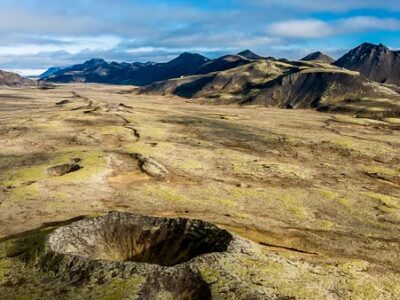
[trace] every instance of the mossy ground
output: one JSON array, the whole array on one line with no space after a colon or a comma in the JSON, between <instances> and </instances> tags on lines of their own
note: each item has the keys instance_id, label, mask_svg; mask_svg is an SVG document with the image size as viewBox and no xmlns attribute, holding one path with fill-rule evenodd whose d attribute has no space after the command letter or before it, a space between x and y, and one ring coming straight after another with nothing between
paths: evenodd
<instances>
[{"instance_id":1,"label":"mossy ground","mask_svg":"<svg viewBox=\"0 0 400 300\"><path fill-rule=\"evenodd\" d=\"M229 271L251 287L273 291L277 295L290 295L308 298L330 296L338 298L399 298L398 273L400 269L400 201L399 182L400 158L399 154L400 136L395 120L385 118L379 121L300 110L281 110L256 107L216 106L188 103L179 98L135 96L118 93L123 87L92 85L66 85L50 91L20 90L6 91L30 98L20 103L8 104L12 109L0 113L0 236L5 237L39 228L44 223L66 220L81 215L92 215L111 210L121 210L153 215L198 218L218 224L264 245L266 255L290 256L290 268L286 263L264 258L257 261L240 261ZM92 290L72 286L65 294L125 297L122 291L133 289L137 282L134 277L130 283L117 281L107 286L94 286ZM135 154L151 156L166 167L172 175L169 181L158 181L140 172ZM5 255L11 242L1 242L0 275L1 289L10 270L22 268L19 258ZM59 177L47 176L47 167L68 162L79 157L82 169ZM215 269L204 270L205 277L215 278L218 289L224 286L224 280ZM132 107L115 112L107 112L106 103L124 103ZM93 100L98 109L88 113L88 101L72 95L71 91ZM20 295L28 297L31 286L20 281ZM358 269L341 279L343 268ZM68 105L56 107L55 103L64 99L72 100ZM352 265L359 261L369 266L360 270ZM313 265L309 272L304 262ZM252 278L260 278L258 283L251 283ZM135 127L136 135L127 126ZM257 275L250 276L252 268Z\"/></svg>"}]
</instances>

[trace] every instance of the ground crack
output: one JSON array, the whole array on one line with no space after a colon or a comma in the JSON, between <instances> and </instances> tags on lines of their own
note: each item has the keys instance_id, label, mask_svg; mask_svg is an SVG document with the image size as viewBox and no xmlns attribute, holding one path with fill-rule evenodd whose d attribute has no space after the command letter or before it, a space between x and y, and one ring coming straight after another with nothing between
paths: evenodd
<instances>
[{"instance_id":1,"label":"ground crack","mask_svg":"<svg viewBox=\"0 0 400 300\"><path fill-rule=\"evenodd\" d=\"M315 252L311 252L295 248L289 247L278 245L271 244L263 242L259 242L260 245L268 247L272 247L282 249L287 250L304 254L319 255L319 254Z\"/></svg>"}]
</instances>

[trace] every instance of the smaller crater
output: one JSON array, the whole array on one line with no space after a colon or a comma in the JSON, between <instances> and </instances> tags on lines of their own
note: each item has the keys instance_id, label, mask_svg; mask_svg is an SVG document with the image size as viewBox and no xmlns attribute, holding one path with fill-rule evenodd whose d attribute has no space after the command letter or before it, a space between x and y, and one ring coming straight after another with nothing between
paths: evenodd
<instances>
[{"instance_id":1,"label":"smaller crater","mask_svg":"<svg viewBox=\"0 0 400 300\"><path fill-rule=\"evenodd\" d=\"M67 163L54 166L47 169L47 174L50 176L62 176L66 174L80 170L82 167L74 161L71 163Z\"/></svg>"},{"instance_id":2,"label":"smaller crater","mask_svg":"<svg viewBox=\"0 0 400 300\"><path fill-rule=\"evenodd\" d=\"M135 157L139 162L140 167L143 171L144 172L150 176L155 178L160 181L166 181L170 179L170 173L165 166L160 163L154 159L150 157L144 155L138 154L136 154Z\"/></svg>"}]
</instances>

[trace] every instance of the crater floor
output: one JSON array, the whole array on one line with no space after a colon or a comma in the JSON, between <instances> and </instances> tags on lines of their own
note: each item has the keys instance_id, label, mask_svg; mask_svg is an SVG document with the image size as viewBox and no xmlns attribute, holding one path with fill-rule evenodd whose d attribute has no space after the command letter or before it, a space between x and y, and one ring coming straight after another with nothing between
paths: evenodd
<instances>
[{"instance_id":1,"label":"crater floor","mask_svg":"<svg viewBox=\"0 0 400 300\"><path fill-rule=\"evenodd\" d=\"M44 242L53 231L78 219L89 219L113 211L160 217L198 219L212 223L252 242L261 250L258 254L237 253L228 255L217 255L196 265L196 276L200 276L209 297L216 299L234 298L239 299L400 299L400 120L392 118L384 121L357 118L347 115L320 113L310 110L283 110L252 106L241 107L204 105L174 97L140 96L120 92L132 87L75 84L58 86L54 89L42 90L34 88L0 89L0 294L9 297L94 299L140 299L147 287L157 286L158 295L147 296L168 299L173 282L149 281L138 273L130 274L99 269L85 279L79 270L59 270L60 275L50 268L39 265ZM109 252L122 260L133 258L126 253ZM185 259L166 263L165 268L183 264ZM149 258L135 257L142 263ZM191 296L183 291L179 298Z\"/></svg>"}]
</instances>

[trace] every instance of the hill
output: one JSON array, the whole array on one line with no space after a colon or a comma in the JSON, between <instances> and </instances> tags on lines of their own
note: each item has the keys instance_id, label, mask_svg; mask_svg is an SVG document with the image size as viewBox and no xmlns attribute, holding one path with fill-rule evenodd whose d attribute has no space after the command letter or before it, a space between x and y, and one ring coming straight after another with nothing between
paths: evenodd
<instances>
[{"instance_id":1,"label":"hill","mask_svg":"<svg viewBox=\"0 0 400 300\"><path fill-rule=\"evenodd\" d=\"M13 87L22 86L31 86L38 85L36 81L21 77L21 76L15 73L9 72L4 71L0 70L0 86L9 86Z\"/></svg>"},{"instance_id":2,"label":"hill","mask_svg":"<svg viewBox=\"0 0 400 300\"><path fill-rule=\"evenodd\" d=\"M237 55L244 57L248 59L254 60L263 59L263 57L258 55L251 51L248 49L238 53Z\"/></svg>"},{"instance_id":3,"label":"hill","mask_svg":"<svg viewBox=\"0 0 400 300\"><path fill-rule=\"evenodd\" d=\"M271 107L290 108L314 108L322 110L348 111L362 115L367 114L374 117L380 117L396 116L400 114L400 97L397 91L393 89L366 79L357 72L349 71L327 64L315 62L284 62L267 60L255 62L229 70L201 75L192 76L160 82L135 90L134 93L140 93L158 95L175 95L187 98L198 98L208 103L222 104L235 103L248 105L253 104Z\"/></svg>"},{"instance_id":4,"label":"hill","mask_svg":"<svg viewBox=\"0 0 400 300\"><path fill-rule=\"evenodd\" d=\"M330 64L334 62L336 60L331 57L319 51L315 52L314 52L306 56L301 59L303 61L316 61Z\"/></svg>"}]
</instances>

